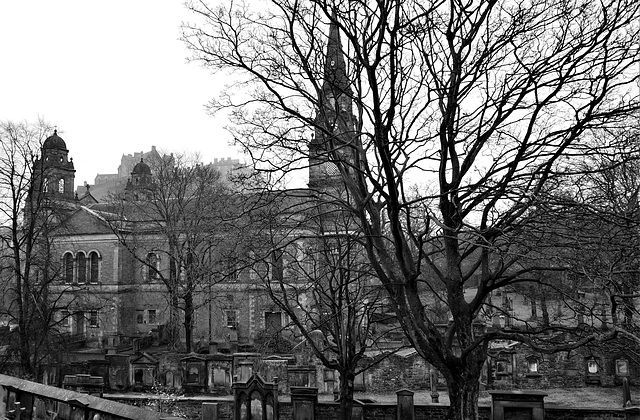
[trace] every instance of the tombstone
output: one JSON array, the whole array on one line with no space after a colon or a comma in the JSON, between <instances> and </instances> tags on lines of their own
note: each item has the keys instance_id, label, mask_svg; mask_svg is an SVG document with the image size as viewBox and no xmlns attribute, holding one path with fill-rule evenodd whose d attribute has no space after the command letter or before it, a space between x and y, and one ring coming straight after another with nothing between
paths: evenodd
<instances>
[{"instance_id":1,"label":"tombstone","mask_svg":"<svg viewBox=\"0 0 640 420\"><path fill-rule=\"evenodd\" d=\"M143 352L140 356L136 357L130 361L130 366L132 373L132 385L137 389L149 389L154 386L157 374L159 363L155 357Z\"/></svg>"},{"instance_id":2,"label":"tombstone","mask_svg":"<svg viewBox=\"0 0 640 420\"><path fill-rule=\"evenodd\" d=\"M516 419L525 420L544 420L544 397L549 394L538 391L501 391L495 390L488 391L492 398L492 420Z\"/></svg>"},{"instance_id":3,"label":"tombstone","mask_svg":"<svg viewBox=\"0 0 640 420\"><path fill-rule=\"evenodd\" d=\"M172 388L174 387L174 373L171 371L167 371L165 374L165 386Z\"/></svg>"},{"instance_id":4,"label":"tombstone","mask_svg":"<svg viewBox=\"0 0 640 420\"><path fill-rule=\"evenodd\" d=\"M318 399L318 389L314 387L298 387L294 386L290 388L292 411L292 420L316 420L315 412Z\"/></svg>"},{"instance_id":5,"label":"tombstone","mask_svg":"<svg viewBox=\"0 0 640 420\"><path fill-rule=\"evenodd\" d=\"M277 381L270 383L265 382L259 375L254 374L245 382L236 382L232 385L234 396L234 420L278 420L278 388Z\"/></svg>"},{"instance_id":6,"label":"tombstone","mask_svg":"<svg viewBox=\"0 0 640 420\"><path fill-rule=\"evenodd\" d=\"M184 391L190 393L205 392L207 389L208 381L206 357L195 354L191 354L181 359L181 363L184 381L183 380L182 387Z\"/></svg>"},{"instance_id":7,"label":"tombstone","mask_svg":"<svg viewBox=\"0 0 640 420\"><path fill-rule=\"evenodd\" d=\"M351 420L363 420L364 418L364 403L354 398L353 402Z\"/></svg>"},{"instance_id":8,"label":"tombstone","mask_svg":"<svg viewBox=\"0 0 640 420\"><path fill-rule=\"evenodd\" d=\"M210 392L214 392L227 394L231 387L231 374L233 366L233 356L217 353L212 355L211 354L207 355L208 384L208 389Z\"/></svg>"},{"instance_id":9,"label":"tombstone","mask_svg":"<svg viewBox=\"0 0 640 420\"><path fill-rule=\"evenodd\" d=\"M201 420L219 420L219 410L218 403L208 403L206 402L202 404Z\"/></svg>"},{"instance_id":10,"label":"tombstone","mask_svg":"<svg viewBox=\"0 0 640 420\"><path fill-rule=\"evenodd\" d=\"M8 407L7 408L8 398L8 389L3 386L0 386L0 419L5 417L6 412Z\"/></svg>"},{"instance_id":11,"label":"tombstone","mask_svg":"<svg viewBox=\"0 0 640 420\"><path fill-rule=\"evenodd\" d=\"M414 401L414 392L406 389L403 389L396 392L397 396L397 418L405 420L415 420Z\"/></svg>"}]
</instances>

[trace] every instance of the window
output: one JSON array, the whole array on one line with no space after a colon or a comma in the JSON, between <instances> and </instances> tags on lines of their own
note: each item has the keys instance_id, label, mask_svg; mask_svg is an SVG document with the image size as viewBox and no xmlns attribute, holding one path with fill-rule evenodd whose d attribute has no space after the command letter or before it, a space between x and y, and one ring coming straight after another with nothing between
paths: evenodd
<instances>
[{"instance_id":1,"label":"window","mask_svg":"<svg viewBox=\"0 0 640 420\"><path fill-rule=\"evenodd\" d=\"M537 358L532 357L527 360L528 373L531 374L538 374L539 363Z\"/></svg>"},{"instance_id":2,"label":"window","mask_svg":"<svg viewBox=\"0 0 640 420\"><path fill-rule=\"evenodd\" d=\"M146 312L148 312L148 324L157 324L156 310L154 309L150 309Z\"/></svg>"},{"instance_id":3,"label":"window","mask_svg":"<svg viewBox=\"0 0 640 420\"><path fill-rule=\"evenodd\" d=\"M226 261L227 280L231 282L235 282L238 280L239 276L238 265L238 261L236 256L230 256Z\"/></svg>"},{"instance_id":4,"label":"window","mask_svg":"<svg viewBox=\"0 0 640 420\"><path fill-rule=\"evenodd\" d=\"M90 311L89 312L89 326L95 328L99 327L98 326L98 311L94 310Z\"/></svg>"},{"instance_id":5,"label":"window","mask_svg":"<svg viewBox=\"0 0 640 420\"><path fill-rule=\"evenodd\" d=\"M146 269L147 267L146 278L149 280L156 280L160 278L159 267L159 257L154 253L148 253L146 259Z\"/></svg>"},{"instance_id":6,"label":"window","mask_svg":"<svg viewBox=\"0 0 640 420\"><path fill-rule=\"evenodd\" d=\"M226 310L225 313L226 323L227 327L233 328L237 328L238 323L237 322L237 312L234 310Z\"/></svg>"},{"instance_id":7,"label":"window","mask_svg":"<svg viewBox=\"0 0 640 420\"><path fill-rule=\"evenodd\" d=\"M77 282L78 284L82 284L86 283L86 270L87 266L86 262L86 258L84 254L84 253L79 252L77 256Z\"/></svg>"},{"instance_id":8,"label":"window","mask_svg":"<svg viewBox=\"0 0 640 420\"><path fill-rule=\"evenodd\" d=\"M364 391L365 389L365 383L364 372L360 372L355 376L354 381L354 390Z\"/></svg>"},{"instance_id":9,"label":"window","mask_svg":"<svg viewBox=\"0 0 640 420\"><path fill-rule=\"evenodd\" d=\"M327 381L335 381L335 371L332 369L326 369L325 367L324 374L324 380Z\"/></svg>"},{"instance_id":10,"label":"window","mask_svg":"<svg viewBox=\"0 0 640 420\"><path fill-rule=\"evenodd\" d=\"M586 364L587 370L587 374L591 375L595 375L599 373L599 368L597 360L593 359L587 359Z\"/></svg>"},{"instance_id":11,"label":"window","mask_svg":"<svg viewBox=\"0 0 640 420\"><path fill-rule=\"evenodd\" d=\"M61 178L58 183L58 192L60 193L64 193L65 183L64 179Z\"/></svg>"},{"instance_id":12,"label":"window","mask_svg":"<svg viewBox=\"0 0 640 420\"><path fill-rule=\"evenodd\" d=\"M70 327L70 312L65 310L63 311L61 311L61 315L60 324L63 328L67 328Z\"/></svg>"},{"instance_id":13,"label":"window","mask_svg":"<svg viewBox=\"0 0 640 420\"><path fill-rule=\"evenodd\" d=\"M89 258L89 282L93 284L97 284L99 276L99 257L98 253L94 251L90 253Z\"/></svg>"},{"instance_id":14,"label":"window","mask_svg":"<svg viewBox=\"0 0 640 420\"><path fill-rule=\"evenodd\" d=\"M625 359L618 359L615 361L616 375L619 376L629 376L629 370L628 361Z\"/></svg>"},{"instance_id":15,"label":"window","mask_svg":"<svg viewBox=\"0 0 640 420\"><path fill-rule=\"evenodd\" d=\"M144 324L144 310L137 310L136 313L136 320L137 324Z\"/></svg>"},{"instance_id":16,"label":"window","mask_svg":"<svg viewBox=\"0 0 640 420\"><path fill-rule=\"evenodd\" d=\"M282 328L282 319L281 312L265 312L265 329L268 334L275 334L279 332Z\"/></svg>"},{"instance_id":17,"label":"window","mask_svg":"<svg viewBox=\"0 0 640 420\"><path fill-rule=\"evenodd\" d=\"M63 262L64 280L65 283L69 284L73 283L73 272L74 268L73 255L70 253L66 253L63 258Z\"/></svg>"}]
</instances>

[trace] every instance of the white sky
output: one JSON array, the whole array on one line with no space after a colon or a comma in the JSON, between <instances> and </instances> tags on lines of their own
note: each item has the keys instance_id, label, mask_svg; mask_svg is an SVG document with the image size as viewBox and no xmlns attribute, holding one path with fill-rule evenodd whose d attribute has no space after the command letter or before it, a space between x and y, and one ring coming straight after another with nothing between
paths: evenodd
<instances>
[{"instance_id":1,"label":"white sky","mask_svg":"<svg viewBox=\"0 0 640 420\"><path fill-rule=\"evenodd\" d=\"M18 0L0 1L0 120L36 121L39 116L58 127L74 162L76 170L76 186L86 181L92 185L96 173L116 173L122 155L149 150L153 144L161 151L200 152L204 162L224 157L242 158L237 150L229 145L230 136L223 128L227 121L205 114L205 104L214 97L224 83L222 76L214 76L197 63L187 63L188 50L179 40L181 22L195 20L179 0L115 0L107 1L71 0Z\"/></svg>"}]
</instances>

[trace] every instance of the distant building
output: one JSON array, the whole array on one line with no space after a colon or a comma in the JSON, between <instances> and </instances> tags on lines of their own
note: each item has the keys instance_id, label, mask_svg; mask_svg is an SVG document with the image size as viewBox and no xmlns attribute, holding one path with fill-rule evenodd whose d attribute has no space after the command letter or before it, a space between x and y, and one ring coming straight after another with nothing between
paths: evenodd
<instances>
[{"instance_id":1,"label":"distant building","mask_svg":"<svg viewBox=\"0 0 640 420\"><path fill-rule=\"evenodd\" d=\"M136 152L132 154L122 154L121 161L117 173L105 174L96 174L93 186L86 183L82 186L78 186L76 192L79 197L84 196L89 190L94 198L99 201L104 201L110 194L118 194L124 191L136 165L142 161L153 166L153 162L161 158L160 154L157 150L156 146L152 145L150 151L146 152ZM225 158L215 158L213 162L209 164L219 171L222 177L226 178L231 174L246 172L248 169L242 164L240 160L229 157Z\"/></svg>"}]
</instances>

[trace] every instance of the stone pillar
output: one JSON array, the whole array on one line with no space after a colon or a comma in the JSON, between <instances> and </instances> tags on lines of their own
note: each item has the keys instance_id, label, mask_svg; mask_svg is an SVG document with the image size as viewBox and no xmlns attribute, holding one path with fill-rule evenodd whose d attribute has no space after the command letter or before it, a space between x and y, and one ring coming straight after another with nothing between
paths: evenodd
<instances>
[{"instance_id":1,"label":"stone pillar","mask_svg":"<svg viewBox=\"0 0 640 420\"><path fill-rule=\"evenodd\" d=\"M438 371L434 368L436 367L431 366L430 371L430 383L431 395L432 403L439 403L439 394L437 390L438 380Z\"/></svg>"},{"instance_id":2,"label":"stone pillar","mask_svg":"<svg viewBox=\"0 0 640 420\"><path fill-rule=\"evenodd\" d=\"M548 394L538 391L508 391L494 390L489 392L492 398L492 416L493 420L503 420L507 418L525 418L533 420L544 420L545 416L544 407L544 397Z\"/></svg>"},{"instance_id":3,"label":"stone pillar","mask_svg":"<svg viewBox=\"0 0 640 420\"><path fill-rule=\"evenodd\" d=\"M206 402L202 404L201 419L202 420L219 420L219 414L218 403L208 403Z\"/></svg>"},{"instance_id":4,"label":"stone pillar","mask_svg":"<svg viewBox=\"0 0 640 420\"><path fill-rule=\"evenodd\" d=\"M318 389L314 387L298 387L294 386L290 388L292 408L292 420L316 420L315 412L318 399Z\"/></svg>"},{"instance_id":5,"label":"stone pillar","mask_svg":"<svg viewBox=\"0 0 640 420\"><path fill-rule=\"evenodd\" d=\"M408 420L415 420L414 401L414 392L406 389L403 389L396 392L397 396L397 419Z\"/></svg>"},{"instance_id":6,"label":"stone pillar","mask_svg":"<svg viewBox=\"0 0 640 420\"><path fill-rule=\"evenodd\" d=\"M623 393L622 404L623 408L631 405L631 397L628 378L626 378L626 377L622 379L622 391Z\"/></svg>"}]
</instances>

